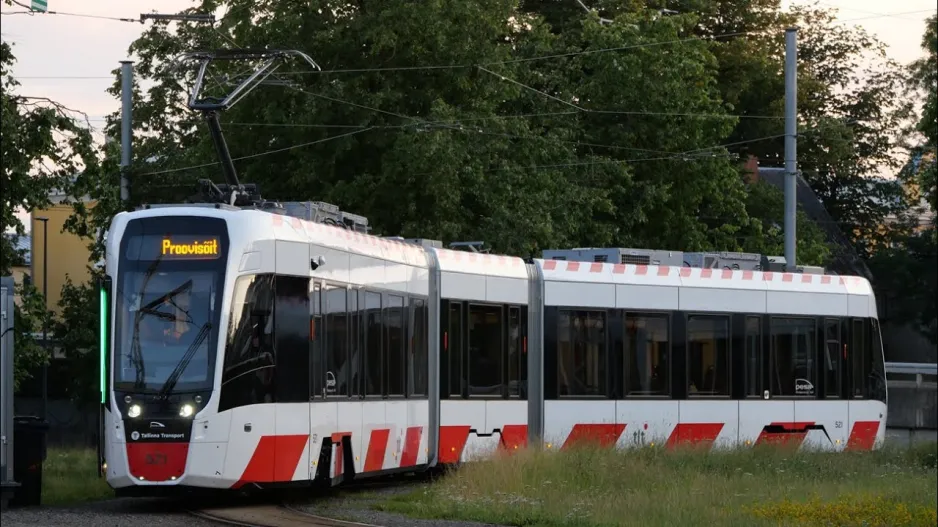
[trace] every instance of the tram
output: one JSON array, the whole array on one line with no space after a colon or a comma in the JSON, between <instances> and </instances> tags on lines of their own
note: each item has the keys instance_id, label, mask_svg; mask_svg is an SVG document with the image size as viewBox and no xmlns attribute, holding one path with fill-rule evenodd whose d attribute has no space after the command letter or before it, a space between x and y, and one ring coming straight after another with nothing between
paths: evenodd
<instances>
[{"instance_id":1,"label":"tram","mask_svg":"<svg viewBox=\"0 0 938 527\"><path fill-rule=\"evenodd\" d=\"M178 489L250 489L321 483L336 485L355 479L433 469L528 447L561 450L589 440L612 448L675 447L731 448L778 442L837 451L880 448L884 440L887 407L883 352L874 294L867 279L850 276L536 259L458 251L386 238L268 210L216 203L155 206L115 215L106 242L106 276L101 285L101 463L107 482L119 494L154 494Z\"/></svg>"}]
</instances>

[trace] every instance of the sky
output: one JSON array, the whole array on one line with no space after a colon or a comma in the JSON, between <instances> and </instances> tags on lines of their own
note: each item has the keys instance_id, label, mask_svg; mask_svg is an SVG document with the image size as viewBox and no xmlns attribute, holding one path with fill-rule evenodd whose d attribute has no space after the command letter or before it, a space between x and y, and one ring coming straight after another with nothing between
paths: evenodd
<instances>
[{"instance_id":1,"label":"sky","mask_svg":"<svg viewBox=\"0 0 938 527\"><path fill-rule=\"evenodd\" d=\"M20 83L18 94L47 97L87 114L95 127L102 127L104 116L119 109L121 102L104 91L113 83L112 70L118 67L120 61L129 59L129 46L141 33L145 26L135 23L47 14L3 16L0 32L4 41L13 44L13 53L18 58L13 73ZM839 8L839 20L847 24L859 25L888 45L888 55L901 63L908 63L922 56L921 39L929 13L910 13L916 11L935 10L935 0L826 0L818 2L821 6ZM138 19L141 13L157 12L167 14L194 5L194 0L48 0L49 10L83 14ZM812 4L814 0L782 0L783 10L794 4ZM2 5L3 12L23 10L19 7ZM29 220L24 213L20 219Z\"/></svg>"}]
</instances>

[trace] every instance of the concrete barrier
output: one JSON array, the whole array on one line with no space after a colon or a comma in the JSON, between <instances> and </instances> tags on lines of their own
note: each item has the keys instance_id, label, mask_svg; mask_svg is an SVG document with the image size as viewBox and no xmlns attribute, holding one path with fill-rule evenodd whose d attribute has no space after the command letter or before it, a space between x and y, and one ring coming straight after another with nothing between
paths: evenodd
<instances>
[{"instance_id":1,"label":"concrete barrier","mask_svg":"<svg viewBox=\"0 0 938 527\"><path fill-rule=\"evenodd\" d=\"M900 363L886 363L888 399L887 429L918 431L938 431L938 364Z\"/></svg>"},{"instance_id":2,"label":"concrete barrier","mask_svg":"<svg viewBox=\"0 0 938 527\"><path fill-rule=\"evenodd\" d=\"M886 446L891 447L893 446L903 448L908 448L919 443L938 441L938 430L922 430L889 428L887 427L885 440Z\"/></svg>"}]
</instances>

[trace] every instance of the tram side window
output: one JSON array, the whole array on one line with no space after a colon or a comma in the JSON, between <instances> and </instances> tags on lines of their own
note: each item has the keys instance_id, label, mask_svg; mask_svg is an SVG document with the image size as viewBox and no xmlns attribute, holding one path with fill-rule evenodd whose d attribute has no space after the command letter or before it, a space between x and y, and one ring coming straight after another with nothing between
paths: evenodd
<instances>
[{"instance_id":1,"label":"tram side window","mask_svg":"<svg viewBox=\"0 0 938 527\"><path fill-rule=\"evenodd\" d=\"M324 293L325 335L325 363L324 372L325 392L327 396L349 396L349 346L348 339L350 320L347 303L347 289L343 287L327 286Z\"/></svg>"},{"instance_id":2,"label":"tram side window","mask_svg":"<svg viewBox=\"0 0 938 527\"><path fill-rule=\"evenodd\" d=\"M730 327L729 316L713 316L693 315L688 317L687 326L688 374L688 396L730 396L729 377L729 349Z\"/></svg>"},{"instance_id":3,"label":"tram side window","mask_svg":"<svg viewBox=\"0 0 938 527\"><path fill-rule=\"evenodd\" d=\"M276 276L275 285L276 300L275 317L275 326L277 365L277 402L308 402L310 387L310 369L309 356L310 326L308 322L309 310L309 277Z\"/></svg>"},{"instance_id":4,"label":"tram side window","mask_svg":"<svg viewBox=\"0 0 938 527\"><path fill-rule=\"evenodd\" d=\"M365 334L365 365L364 392L366 396L383 396L382 377L382 337L383 329L381 308L382 300L380 293L365 292L365 317L363 327Z\"/></svg>"},{"instance_id":5,"label":"tram side window","mask_svg":"<svg viewBox=\"0 0 938 527\"><path fill-rule=\"evenodd\" d=\"M468 342L469 372L469 395L496 396L502 395L502 349L503 345L502 320L502 306L470 304L469 309Z\"/></svg>"},{"instance_id":6,"label":"tram side window","mask_svg":"<svg viewBox=\"0 0 938 527\"><path fill-rule=\"evenodd\" d=\"M810 397L815 395L816 373L815 359L816 355L816 320L807 318L771 318L772 363L771 382L773 396L801 396Z\"/></svg>"},{"instance_id":7,"label":"tram side window","mask_svg":"<svg viewBox=\"0 0 938 527\"><path fill-rule=\"evenodd\" d=\"M825 382L824 391L826 397L841 397L842 361L840 319L828 318L824 320L825 328L825 348L823 351L823 362L822 366L825 372Z\"/></svg>"},{"instance_id":8,"label":"tram side window","mask_svg":"<svg viewBox=\"0 0 938 527\"><path fill-rule=\"evenodd\" d=\"M420 396L427 396L428 378L428 311L425 299L412 299L412 315L410 324L412 328L412 346L408 369L409 395Z\"/></svg>"},{"instance_id":9,"label":"tram side window","mask_svg":"<svg viewBox=\"0 0 938 527\"><path fill-rule=\"evenodd\" d=\"M667 315L661 314L630 313L626 313L625 334L625 378L627 382L625 392L627 396L670 396L670 363L669 320Z\"/></svg>"},{"instance_id":10,"label":"tram side window","mask_svg":"<svg viewBox=\"0 0 938 527\"><path fill-rule=\"evenodd\" d=\"M880 326L877 319L868 319L871 326L871 334L872 346L869 354L870 374L867 381L869 393L868 397L885 403L887 386L886 383L884 358Z\"/></svg>"},{"instance_id":11,"label":"tram side window","mask_svg":"<svg viewBox=\"0 0 938 527\"><path fill-rule=\"evenodd\" d=\"M508 339L507 360L508 364L507 375L508 394L512 397L522 396L522 398L526 396L527 366L527 359L525 345L526 332L521 309L517 307L508 307Z\"/></svg>"},{"instance_id":12,"label":"tram side window","mask_svg":"<svg viewBox=\"0 0 938 527\"><path fill-rule=\"evenodd\" d=\"M323 357L325 333L323 314L322 288L320 283L314 282L310 290L310 331L311 337L309 346L311 379L309 396L322 397L324 394L325 386L323 373L325 362Z\"/></svg>"},{"instance_id":13,"label":"tram side window","mask_svg":"<svg viewBox=\"0 0 938 527\"><path fill-rule=\"evenodd\" d=\"M462 304L458 303L450 303L448 336L446 340L449 372L449 392L451 397L461 397L464 379L463 342L463 322L462 318L463 308Z\"/></svg>"},{"instance_id":14,"label":"tram side window","mask_svg":"<svg viewBox=\"0 0 938 527\"><path fill-rule=\"evenodd\" d=\"M365 292L353 289L349 291L348 299L349 327L349 358L347 363L349 371L350 395L359 398L362 394L362 371L363 357L365 353L363 330L364 324L364 316Z\"/></svg>"},{"instance_id":15,"label":"tram side window","mask_svg":"<svg viewBox=\"0 0 938 527\"><path fill-rule=\"evenodd\" d=\"M584 311L560 310L558 314L558 392L561 397L580 396L606 396L606 372L607 368L606 337L606 313L602 311Z\"/></svg>"},{"instance_id":16,"label":"tram side window","mask_svg":"<svg viewBox=\"0 0 938 527\"><path fill-rule=\"evenodd\" d=\"M235 283L224 360L220 398L220 411L241 406L275 401L275 377L276 355L274 335L274 275L241 276Z\"/></svg>"},{"instance_id":17,"label":"tram side window","mask_svg":"<svg viewBox=\"0 0 938 527\"><path fill-rule=\"evenodd\" d=\"M852 336L852 349L848 349L848 358L852 366L852 392L854 397L861 398L866 396L865 384L867 375L866 373L869 362L868 344L868 340L866 321L861 319L854 319L852 325L853 325Z\"/></svg>"},{"instance_id":18,"label":"tram side window","mask_svg":"<svg viewBox=\"0 0 938 527\"><path fill-rule=\"evenodd\" d=\"M405 322L405 309L404 300L401 296L393 295L387 295L388 302L384 312L384 324L386 332L385 343L385 379L388 396L404 396L405 356L404 352L405 340L404 326Z\"/></svg>"},{"instance_id":19,"label":"tram side window","mask_svg":"<svg viewBox=\"0 0 938 527\"><path fill-rule=\"evenodd\" d=\"M762 322L761 317L755 316L747 316L745 324L745 363L746 393L747 397L763 397L763 379L762 375L764 362L762 334Z\"/></svg>"}]
</instances>

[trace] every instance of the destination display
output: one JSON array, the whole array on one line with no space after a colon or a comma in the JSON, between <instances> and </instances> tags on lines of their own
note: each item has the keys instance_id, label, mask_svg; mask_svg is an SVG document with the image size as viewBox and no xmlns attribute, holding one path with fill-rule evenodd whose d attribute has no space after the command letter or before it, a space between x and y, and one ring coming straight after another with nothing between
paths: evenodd
<instances>
[{"instance_id":1,"label":"destination display","mask_svg":"<svg viewBox=\"0 0 938 527\"><path fill-rule=\"evenodd\" d=\"M222 249L218 236L204 235L143 235L133 237L128 240L127 251L127 257L132 260L213 260L219 258L222 254Z\"/></svg>"}]
</instances>

